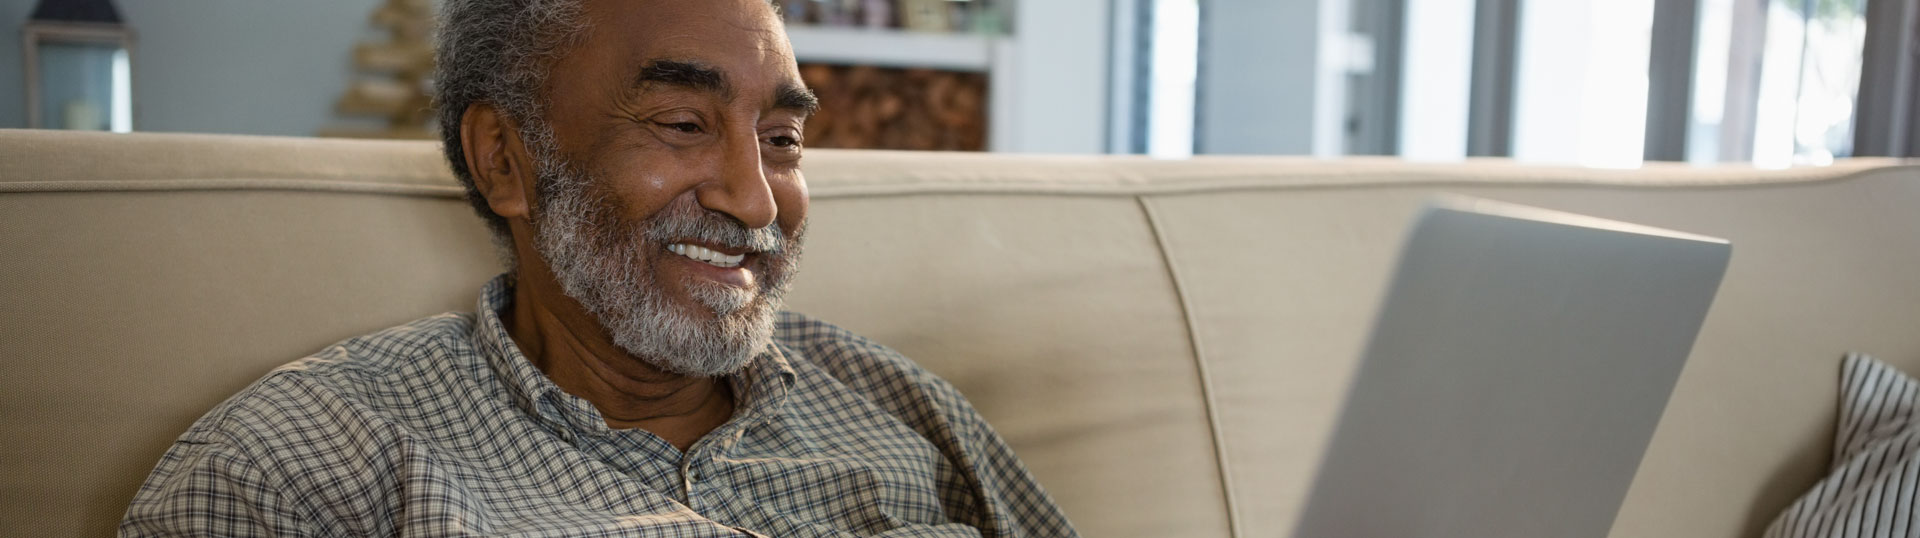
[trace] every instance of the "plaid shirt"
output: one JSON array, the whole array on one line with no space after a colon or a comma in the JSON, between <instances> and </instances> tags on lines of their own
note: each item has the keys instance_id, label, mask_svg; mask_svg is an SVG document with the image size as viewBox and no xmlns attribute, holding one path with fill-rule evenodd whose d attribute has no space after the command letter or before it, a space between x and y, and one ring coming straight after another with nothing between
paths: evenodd
<instances>
[{"instance_id":1,"label":"plaid shirt","mask_svg":"<svg viewBox=\"0 0 1920 538\"><path fill-rule=\"evenodd\" d=\"M715 537L726 536L1073 536L1068 521L1002 440L954 387L888 349L821 321L786 312L778 321L777 343L729 380L738 400L734 417L683 452L647 431L610 429L591 403L562 391L531 364L510 339L497 313L511 298L511 284L504 275L485 286L476 314L444 314L350 340L275 370L200 419L171 447L136 495L119 530L122 536L470 536L474 535Z\"/></svg>"}]
</instances>

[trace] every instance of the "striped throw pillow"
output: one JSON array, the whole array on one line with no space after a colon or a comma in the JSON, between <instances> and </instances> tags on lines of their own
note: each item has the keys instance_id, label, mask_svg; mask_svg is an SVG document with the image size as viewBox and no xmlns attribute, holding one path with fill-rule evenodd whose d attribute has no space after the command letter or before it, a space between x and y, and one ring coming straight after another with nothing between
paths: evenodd
<instances>
[{"instance_id":1,"label":"striped throw pillow","mask_svg":"<svg viewBox=\"0 0 1920 538\"><path fill-rule=\"evenodd\" d=\"M1920 381L1868 356L1856 353L1848 355L1843 364L1841 403L1831 474L1776 518L1765 534L1766 538L1832 537L1861 538L1920 538L1920 419L1915 418L1920 406Z\"/></svg>"}]
</instances>

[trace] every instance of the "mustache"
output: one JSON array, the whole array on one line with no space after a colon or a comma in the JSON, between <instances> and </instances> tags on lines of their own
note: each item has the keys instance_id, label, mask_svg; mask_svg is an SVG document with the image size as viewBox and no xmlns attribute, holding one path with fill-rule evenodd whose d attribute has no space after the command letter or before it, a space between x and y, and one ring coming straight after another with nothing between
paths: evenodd
<instances>
[{"instance_id":1,"label":"mustache","mask_svg":"<svg viewBox=\"0 0 1920 538\"><path fill-rule=\"evenodd\" d=\"M642 230L643 239L656 244L666 244L689 241L697 241L755 253L780 254L788 249L786 238L778 222L759 228L749 228L738 220L722 213L710 210L693 203L675 203L647 219Z\"/></svg>"}]
</instances>

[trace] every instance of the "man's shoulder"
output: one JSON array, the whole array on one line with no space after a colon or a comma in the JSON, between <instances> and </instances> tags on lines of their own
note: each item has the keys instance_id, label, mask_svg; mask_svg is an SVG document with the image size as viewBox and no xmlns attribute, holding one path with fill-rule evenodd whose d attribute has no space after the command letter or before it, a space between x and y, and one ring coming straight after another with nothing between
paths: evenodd
<instances>
[{"instance_id":1,"label":"man's shoulder","mask_svg":"<svg viewBox=\"0 0 1920 538\"><path fill-rule=\"evenodd\" d=\"M776 324L775 340L786 349L796 369L804 371L816 369L838 383L899 414L915 415L929 412L950 418L971 418L975 413L955 386L902 354L873 340L828 322L795 312L781 312Z\"/></svg>"},{"instance_id":2,"label":"man's shoulder","mask_svg":"<svg viewBox=\"0 0 1920 538\"><path fill-rule=\"evenodd\" d=\"M833 371L858 371L895 376L937 378L913 361L896 351L870 339L828 322L798 312L782 311L776 321L775 338L777 343L800 355L799 359Z\"/></svg>"},{"instance_id":3,"label":"man's shoulder","mask_svg":"<svg viewBox=\"0 0 1920 538\"><path fill-rule=\"evenodd\" d=\"M286 425L339 421L345 415L378 414L381 409L402 404L423 395L413 394L419 379L437 377L427 370L448 368L448 355L470 354L473 314L447 312L335 343L312 354L275 368L207 413L180 439L247 443L280 434Z\"/></svg>"},{"instance_id":4,"label":"man's shoulder","mask_svg":"<svg viewBox=\"0 0 1920 538\"><path fill-rule=\"evenodd\" d=\"M836 325L798 313L782 312L776 324L776 338L799 372L801 384L819 384L803 391L821 397L798 410L838 418L837 410L863 407L849 404L839 387L844 387L890 415L938 450L961 476L957 480L942 483L942 498L966 488L966 498L953 513L979 516L971 523L996 535L1076 536L1059 510L1005 443L955 385L888 347ZM854 421L829 421L837 426Z\"/></svg>"},{"instance_id":5,"label":"man's shoulder","mask_svg":"<svg viewBox=\"0 0 1920 538\"><path fill-rule=\"evenodd\" d=\"M474 323L474 314L454 312L436 315L338 342L313 354L277 368L268 375L268 379L282 379L293 382L335 387L342 389L358 389L392 379L413 377L413 370L435 366L434 359L447 355L468 356L476 355L471 340Z\"/></svg>"}]
</instances>

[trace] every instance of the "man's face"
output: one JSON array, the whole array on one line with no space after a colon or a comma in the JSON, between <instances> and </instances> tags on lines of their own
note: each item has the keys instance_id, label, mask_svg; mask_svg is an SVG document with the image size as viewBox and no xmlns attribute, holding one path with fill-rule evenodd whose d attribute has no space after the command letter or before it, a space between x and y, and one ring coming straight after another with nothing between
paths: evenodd
<instances>
[{"instance_id":1,"label":"man's face","mask_svg":"<svg viewBox=\"0 0 1920 538\"><path fill-rule=\"evenodd\" d=\"M584 39L554 63L547 84L546 132L531 124L527 144L539 174L532 218L535 245L565 292L597 318L617 346L670 372L717 376L737 370L768 344L774 314L797 261L807 205L806 185L798 169L802 125L813 103L800 80L781 25L764 0L588 0Z\"/></svg>"}]
</instances>

